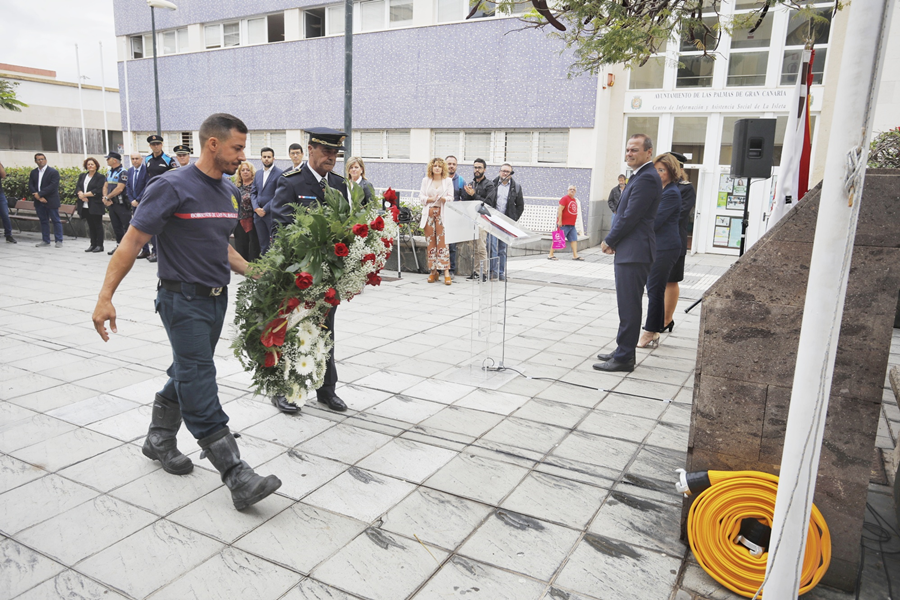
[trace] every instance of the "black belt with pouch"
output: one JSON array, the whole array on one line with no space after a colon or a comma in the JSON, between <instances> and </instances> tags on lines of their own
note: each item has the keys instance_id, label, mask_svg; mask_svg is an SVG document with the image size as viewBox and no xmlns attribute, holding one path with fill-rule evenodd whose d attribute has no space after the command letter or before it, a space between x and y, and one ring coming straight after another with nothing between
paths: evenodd
<instances>
[{"instance_id":1,"label":"black belt with pouch","mask_svg":"<svg viewBox=\"0 0 900 600\"><path fill-rule=\"evenodd\" d=\"M227 290L227 286L215 287L210 287L197 284L187 284L176 280L160 279L158 287L171 292L182 293L189 296L204 297L215 297L220 295ZM185 291L184 286L190 289ZM192 293L190 288L193 288Z\"/></svg>"}]
</instances>

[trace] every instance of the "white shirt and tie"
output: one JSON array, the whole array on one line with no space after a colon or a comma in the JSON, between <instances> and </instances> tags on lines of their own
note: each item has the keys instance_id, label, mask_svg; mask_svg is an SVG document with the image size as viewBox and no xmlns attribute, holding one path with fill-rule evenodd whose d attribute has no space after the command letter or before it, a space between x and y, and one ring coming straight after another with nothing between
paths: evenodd
<instances>
[{"instance_id":1,"label":"white shirt and tie","mask_svg":"<svg viewBox=\"0 0 900 600\"><path fill-rule=\"evenodd\" d=\"M39 172L37 186L38 192L41 192L40 191L42 180L43 175L47 167L46 165L43 167L38 169Z\"/></svg>"}]
</instances>

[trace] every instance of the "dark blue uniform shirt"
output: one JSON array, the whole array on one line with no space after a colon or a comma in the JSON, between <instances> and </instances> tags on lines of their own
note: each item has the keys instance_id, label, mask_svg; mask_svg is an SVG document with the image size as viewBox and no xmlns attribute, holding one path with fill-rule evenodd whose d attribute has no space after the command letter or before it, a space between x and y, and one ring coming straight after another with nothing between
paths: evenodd
<instances>
[{"instance_id":1,"label":"dark blue uniform shirt","mask_svg":"<svg viewBox=\"0 0 900 600\"><path fill-rule=\"evenodd\" d=\"M215 179L208 176L195 166L191 165L164 173L149 182L131 224L140 231L158 236L158 274L159 278L214 287L226 286L229 282L231 270L228 258L229 238L237 222L240 195L235 185L225 178Z\"/></svg>"}]
</instances>

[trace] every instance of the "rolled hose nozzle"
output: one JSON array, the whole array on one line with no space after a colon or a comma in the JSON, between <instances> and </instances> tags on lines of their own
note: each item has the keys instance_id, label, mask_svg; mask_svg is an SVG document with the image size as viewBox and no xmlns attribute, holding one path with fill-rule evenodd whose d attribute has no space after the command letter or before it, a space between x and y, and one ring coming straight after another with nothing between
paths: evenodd
<instances>
[{"instance_id":1,"label":"rolled hose nozzle","mask_svg":"<svg viewBox=\"0 0 900 600\"><path fill-rule=\"evenodd\" d=\"M686 497L698 495L707 489L712 485L709 475L709 471L703 471L687 473L683 468L675 470L679 475L679 479L675 484L677 492L682 494Z\"/></svg>"}]
</instances>

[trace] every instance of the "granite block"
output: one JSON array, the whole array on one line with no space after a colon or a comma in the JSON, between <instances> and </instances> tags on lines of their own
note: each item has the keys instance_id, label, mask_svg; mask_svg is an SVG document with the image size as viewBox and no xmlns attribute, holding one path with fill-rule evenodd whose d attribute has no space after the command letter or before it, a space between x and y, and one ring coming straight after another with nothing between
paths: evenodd
<instances>
[{"instance_id":1,"label":"granite block","mask_svg":"<svg viewBox=\"0 0 900 600\"><path fill-rule=\"evenodd\" d=\"M703 378L703 383L697 396L692 415L692 442L694 447L701 446L708 450L754 460L758 457L765 414L766 385L716 377L706 373Z\"/></svg>"}]
</instances>

